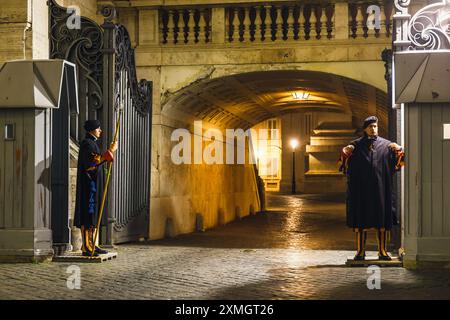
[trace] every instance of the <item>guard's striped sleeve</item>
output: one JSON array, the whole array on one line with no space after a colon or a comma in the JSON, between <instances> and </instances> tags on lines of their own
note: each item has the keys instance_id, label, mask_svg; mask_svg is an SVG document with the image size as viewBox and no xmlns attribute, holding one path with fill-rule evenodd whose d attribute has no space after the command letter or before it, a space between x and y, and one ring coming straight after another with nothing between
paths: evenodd
<instances>
[{"instance_id":1,"label":"guard's striped sleeve","mask_svg":"<svg viewBox=\"0 0 450 320\"><path fill-rule=\"evenodd\" d=\"M345 150L343 149L342 148L339 160L339 171L344 173L345 174L347 173L348 167L348 161L352 153L351 151L349 154L347 154L343 151Z\"/></svg>"},{"instance_id":2,"label":"guard's striped sleeve","mask_svg":"<svg viewBox=\"0 0 450 320\"><path fill-rule=\"evenodd\" d=\"M96 153L92 153L91 158L90 164L87 170L87 171L91 171L94 170L105 162L105 161L112 162L114 159L113 153L109 150L107 150L107 151L103 153L103 155Z\"/></svg>"},{"instance_id":3,"label":"guard's striped sleeve","mask_svg":"<svg viewBox=\"0 0 450 320\"><path fill-rule=\"evenodd\" d=\"M399 150L397 150L395 151L396 161L395 170L397 171L401 169L405 164L405 160L404 162L405 157L405 153L403 149L403 148Z\"/></svg>"}]
</instances>

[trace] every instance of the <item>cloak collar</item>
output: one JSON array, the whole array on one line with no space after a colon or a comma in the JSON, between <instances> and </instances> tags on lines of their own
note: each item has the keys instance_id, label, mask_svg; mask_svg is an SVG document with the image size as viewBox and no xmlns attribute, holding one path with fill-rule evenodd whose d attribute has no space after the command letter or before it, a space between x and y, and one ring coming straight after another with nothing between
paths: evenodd
<instances>
[{"instance_id":1,"label":"cloak collar","mask_svg":"<svg viewBox=\"0 0 450 320\"><path fill-rule=\"evenodd\" d=\"M90 139L91 140L96 141L99 139L97 138L90 133L88 131L86 134L86 139Z\"/></svg>"}]
</instances>

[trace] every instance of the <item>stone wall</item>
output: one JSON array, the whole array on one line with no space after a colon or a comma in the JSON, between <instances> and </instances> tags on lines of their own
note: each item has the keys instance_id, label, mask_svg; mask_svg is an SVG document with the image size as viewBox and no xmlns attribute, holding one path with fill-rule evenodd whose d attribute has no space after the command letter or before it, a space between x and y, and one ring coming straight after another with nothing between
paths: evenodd
<instances>
[{"instance_id":1,"label":"stone wall","mask_svg":"<svg viewBox=\"0 0 450 320\"><path fill-rule=\"evenodd\" d=\"M24 44L24 33L27 26L27 21L31 22L31 18L28 18L28 5L27 0L2 0L0 7L0 37L2 40L0 43L0 65L9 60L22 59L24 58L24 47L25 49L25 55L30 56L30 50L32 42L29 31L25 33L27 37L26 46Z\"/></svg>"},{"instance_id":2,"label":"stone wall","mask_svg":"<svg viewBox=\"0 0 450 320\"><path fill-rule=\"evenodd\" d=\"M152 176L150 222L150 239L156 239L196 231L196 215L202 215L203 229L208 229L250 214L260 209L253 165L249 164L241 165L209 164L183 164L177 165L172 162L171 156L172 148L179 143L170 141L172 132L176 128L184 128L189 127L189 123L171 119L166 116L162 116L162 125L153 125ZM204 148L208 143L203 143ZM224 143L224 153L226 148Z\"/></svg>"}]
</instances>

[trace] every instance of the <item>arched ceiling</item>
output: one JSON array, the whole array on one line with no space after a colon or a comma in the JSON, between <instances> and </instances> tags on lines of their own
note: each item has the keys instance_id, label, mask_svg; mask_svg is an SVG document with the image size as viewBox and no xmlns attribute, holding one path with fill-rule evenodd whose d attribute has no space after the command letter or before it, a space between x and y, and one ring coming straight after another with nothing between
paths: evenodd
<instances>
[{"instance_id":1,"label":"arched ceiling","mask_svg":"<svg viewBox=\"0 0 450 320\"><path fill-rule=\"evenodd\" d=\"M352 114L358 122L370 114L375 114L381 119L381 126L387 125L387 117L386 94L377 88L352 79L327 73L310 71L266 71L245 73L208 80L200 81L182 89L167 99L163 106L162 112L166 115L179 118L180 114L210 123L218 127L247 129L267 119L291 112L312 111L328 111ZM310 95L307 100L296 100L292 94L297 92L306 92Z\"/></svg>"}]
</instances>

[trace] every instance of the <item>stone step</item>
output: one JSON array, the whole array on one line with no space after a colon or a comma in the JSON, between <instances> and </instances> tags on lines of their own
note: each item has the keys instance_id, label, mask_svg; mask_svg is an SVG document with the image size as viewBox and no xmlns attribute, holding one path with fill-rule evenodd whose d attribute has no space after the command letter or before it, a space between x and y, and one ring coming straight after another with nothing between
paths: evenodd
<instances>
[{"instance_id":1,"label":"stone step","mask_svg":"<svg viewBox=\"0 0 450 320\"><path fill-rule=\"evenodd\" d=\"M305 174L306 177L324 177L335 176L342 177L345 175L341 172L339 172L336 168L336 171L316 171L310 170L307 172Z\"/></svg>"},{"instance_id":2,"label":"stone step","mask_svg":"<svg viewBox=\"0 0 450 320\"><path fill-rule=\"evenodd\" d=\"M330 135L347 136L355 136L355 130L351 129L350 130L334 129L314 129L313 131L314 135L319 136L325 135L326 136Z\"/></svg>"},{"instance_id":3,"label":"stone step","mask_svg":"<svg viewBox=\"0 0 450 320\"><path fill-rule=\"evenodd\" d=\"M310 145L336 145L345 146L349 144L355 138L352 136L347 136L349 137L341 136L311 136L310 143Z\"/></svg>"},{"instance_id":4,"label":"stone step","mask_svg":"<svg viewBox=\"0 0 450 320\"><path fill-rule=\"evenodd\" d=\"M349 257L346 262L346 266L353 267L368 267L373 265L381 267L403 267L403 262L397 257L392 257L392 260L390 261L379 260L378 257L366 257L366 259L361 261L359 260L354 260L353 257Z\"/></svg>"},{"instance_id":5,"label":"stone step","mask_svg":"<svg viewBox=\"0 0 450 320\"><path fill-rule=\"evenodd\" d=\"M345 144L343 145L306 145L306 153L336 153L338 158L339 156L341 151Z\"/></svg>"},{"instance_id":6,"label":"stone step","mask_svg":"<svg viewBox=\"0 0 450 320\"><path fill-rule=\"evenodd\" d=\"M110 253L100 255L96 257L88 257L82 256L81 252L70 252L66 254L61 256L54 256L52 260L54 262L59 262L70 263L74 262L79 263L100 263L115 259L117 258L117 253L115 252L108 252Z\"/></svg>"}]
</instances>

